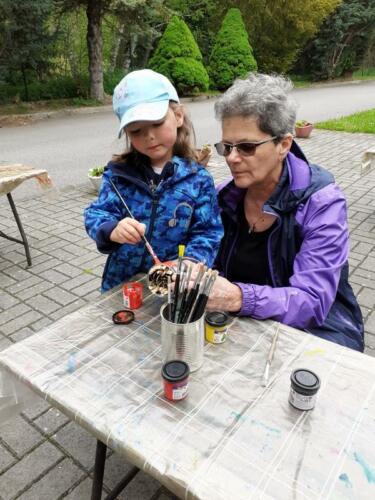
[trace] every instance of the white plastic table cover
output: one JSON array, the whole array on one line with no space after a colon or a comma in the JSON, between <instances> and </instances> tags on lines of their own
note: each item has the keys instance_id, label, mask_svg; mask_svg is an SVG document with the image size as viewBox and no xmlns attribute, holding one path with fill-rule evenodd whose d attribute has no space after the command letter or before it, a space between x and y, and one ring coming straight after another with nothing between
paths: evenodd
<instances>
[{"instance_id":1,"label":"white plastic table cover","mask_svg":"<svg viewBox=\"0 0 375 500\"><path fill-rule=\"evenodd\" d=\"M20 164L0 164L0 194L5 194L9 193L26 180L32 178L36 178L40 184L49 186L50 182L47 171L44 169L36 169L32 167L26 165Z\"/></svg>"},{"instance_id":2,"label":"white plastic table cover","mask_svg":"<svg viewBox=\"0 0 375 500\"><path fill-rule=\"evenodd\" d=\"M179 402L168 402L163 395L161 374L159 310L163 300L146 294L143 307L136 311L136 321L126 326L112 324L112 314L122 307L121 290L117 290L0 353L2 381L0 404L4 410L21 405L27 387L33 390L113 449L153 476L181 498L217 499L375 499L375 359L280 324L279 337L267 389L261 385L266 358L277 322L235 318L226 342L220 345L206 344L203 368L190 375L188 398ZM320 377L322 383L314 410L305 412L292 408L288 402L291 371L300 367L313 369Z\"/></svg>"}]
</instances>

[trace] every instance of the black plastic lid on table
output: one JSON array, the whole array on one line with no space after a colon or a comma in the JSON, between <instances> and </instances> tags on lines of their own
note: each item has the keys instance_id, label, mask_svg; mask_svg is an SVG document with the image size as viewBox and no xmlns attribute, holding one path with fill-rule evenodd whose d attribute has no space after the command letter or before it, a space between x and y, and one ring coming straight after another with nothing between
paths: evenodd
<instances>
[{"instance_id":1,"label":"black plastic lid on table","mask_svg":"<svg viewBox=\"0 0 375 500\"><path fill-rule=\"evenodd\" d=\"M124 309L122 310L117 311L112 315L112 319L113 323L118 324L128 324L132 322L135 318L134 312L130 310Z\"/></svg>"},{"instance_id":2,"label":"black plastic lid on table","mask_svg":"<svg viewBox=\"0 0 375 500\"><path fill-rule=\"evenodd\" d=\"M315 394L318 390L320 386L320 380L318 376L312 371L307 369L295 369L291 375L291 379L292 387L298 392L305 395L311 395Z\"/></svg>"},{"instance_id":3,"label":"black plastic lid on table","mask_svg":"<svg viewBox=\"0 0 375 500\"><path fill-rule=\"evenodd\" d=\"M180 381L184 379L189 376L190 370L188 365L186 362L179 360L172 360L165 363L162 368L162 374L163 378L171 382L176 382Z\"/></svg>"},{"instance_id":4,"label":"black plastic lid on table","mask_svg":"<svg viewBox=\"0 0 375 500\"><path fill-rule=\"evenodd\" d=\"M205 320L210 325L219 327L224 326L228 323L229 317L227 313L219 311L214 311L206 313Z\"/></svg>"}]
</instances>

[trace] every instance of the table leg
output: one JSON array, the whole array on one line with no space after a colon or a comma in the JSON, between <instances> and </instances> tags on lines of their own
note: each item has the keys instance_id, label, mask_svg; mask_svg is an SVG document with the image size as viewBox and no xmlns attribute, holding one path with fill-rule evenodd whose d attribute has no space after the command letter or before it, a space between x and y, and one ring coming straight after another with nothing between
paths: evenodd
<instances>
[{"instance_id":1,"label":"table leg","mask_svg":"<svg viewBox=\"0 0 375 500\"><path fill-rule=\"evenodd\" d=\"M4 237L9 240L12 241L23 244L24 247L28 265L30 267L32 264L31 258L28 241L25 233L19 216L13 199L11 193L7 193L7 197L16 222L21 236L22 237L22 241L12 237L6 235L0 230L0 236Z\"/></svg>"},{"instance_id":2,"label":"table leg","mask_svg":"<svg viewBox=\"0 0 375 500\"><path fill-rule=\"evenodd\" d=\"M104 443L97 439L96 455L95 459L94 474L92 488L91 500L101 500L102 495L103 483L104 472L106 457L106 453L107 447Z\"/></svg>"}]
</instances>

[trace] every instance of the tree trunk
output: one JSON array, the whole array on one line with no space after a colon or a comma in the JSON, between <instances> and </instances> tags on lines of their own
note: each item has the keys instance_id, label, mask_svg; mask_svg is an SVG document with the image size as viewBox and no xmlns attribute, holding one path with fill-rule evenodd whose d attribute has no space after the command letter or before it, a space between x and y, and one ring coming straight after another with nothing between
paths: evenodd
<instances>
[{"instance_id":1,"label":"tree trunk","mask_svg":"<svg viewBox=\"0 0 375 500\"><path fill-rule=\"evenodd\" d=\"M125 27L123 23L120 21L122 23L119 27L118 31L115 38L114 45L112 49L110 68L112 72L116 69L117 66L118 56L123 35Z\"/></svg>"},{"instance_id":2,"label":"tree trunk","mask_svg":"<svg viewBox=\"0 0 375 500\"><path fill-rule=\"evenodd\" d=\"M28 87L27 83L26 72L23 64L22 63L21 69L23 80L25 92L25 99L28 103L29 99Z\"/></svg>"},{"instance_id":3,"label":"tree trunk","mask_svg":"<svg viewBox=\"0 0 375 500\"><path fill-rule=\"evenodd\" d=\"M102 35L101 30L102 12L103 0L88 0L86 12L88 21L87 36L88 55L89 61L90 93L90 98L104 101L103 73L102 52Z\"/></svg>"}]
</instances>

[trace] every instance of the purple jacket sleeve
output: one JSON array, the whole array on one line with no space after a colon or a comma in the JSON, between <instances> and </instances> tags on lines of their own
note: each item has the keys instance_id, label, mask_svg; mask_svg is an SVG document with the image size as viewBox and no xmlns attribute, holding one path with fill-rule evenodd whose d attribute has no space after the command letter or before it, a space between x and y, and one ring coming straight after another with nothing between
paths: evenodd
<instances>
[{"instance_id":1,"label":"purple jacket sleeve","mask_svg":"<svg viewBox=\"0 0 375 500\"><path fill-rule=\"evenodd\" d=\"M349 236L347 224L347 211L345 198L336 184L331 184L312 195L305 205L300 205L296 215L296 221L300 224L303 241L300 250L296 256L293 268L293 275L289 278L289 287L274 287L239 283L235 283L242 289L243 303L240 315L247 315L259 319L272 318L285 324L300 328L304 328L323 324L336 297L341 270L348 258L349 250Z\"/></svg>"}]
</instances>

